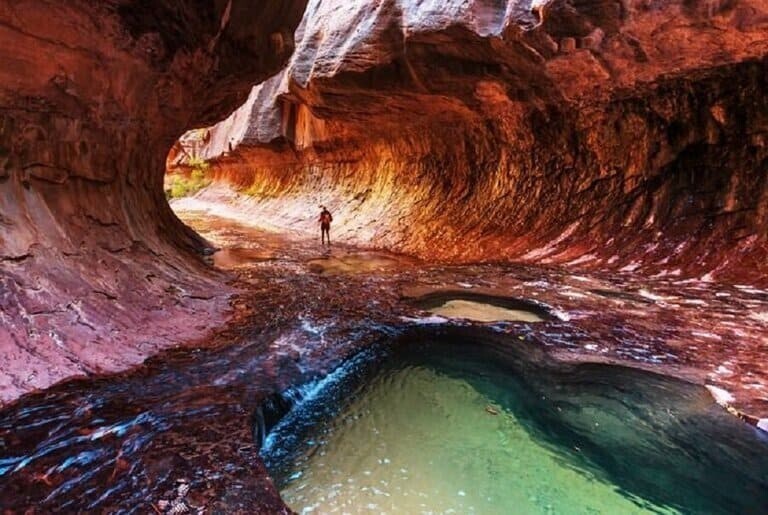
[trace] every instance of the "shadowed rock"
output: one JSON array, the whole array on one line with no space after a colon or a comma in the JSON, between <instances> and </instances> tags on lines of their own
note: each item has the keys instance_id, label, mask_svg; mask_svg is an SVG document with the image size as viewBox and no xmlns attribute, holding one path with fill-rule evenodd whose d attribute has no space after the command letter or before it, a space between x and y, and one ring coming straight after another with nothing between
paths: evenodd
<instances>
[{"instance_id":1,"label":"shadowed rock","mask_svg":"<svg viewBox=\"0 0 768 515\"><path fill-rule=\"evenodd\" d=\"M203 241L177 219L165 201L162 186L165 156L174 141L189 127L217 122L246 98L249 87L278 71L292 53L292 35L306 2L285 2L133 0L51 2L11 0L0 7L0 197L0 349L5 361L0 376L0 403L31 389L44 387L64 377L91 371L112 371L136 363L158 348L199 336L223 316L228 291L190 257L203 248Z\"/></svg>"}]
</instances>

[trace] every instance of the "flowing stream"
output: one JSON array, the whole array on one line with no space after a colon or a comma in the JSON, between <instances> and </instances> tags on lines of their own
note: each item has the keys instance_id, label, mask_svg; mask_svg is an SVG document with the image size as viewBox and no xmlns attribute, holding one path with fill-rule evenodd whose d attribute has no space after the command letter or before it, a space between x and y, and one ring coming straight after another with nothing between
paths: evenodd
<instances>
[{"instance_id":1,"label":"flowing stream","mask_svg":"<svg viewBox=\"0 0 768 515\"><path fill-rule=\"evenodd\" d=\"M768 412L768 372L764 366L768 325L768 291L748 285L719 285L703 281L616 275L579 275L563 269L509 265L441 265L339 245L319 250L317 242L263 231L207 215L187 215L184 219L223 250L211 258L212 265L235 274L243 293L232 301L240 316L208 340L165 352L124 373L76 379L26 396L0 410L0 513L148 513L155 513L184 486L188 509L205 513L274 513L284 509L264 464L295 510L363 512L369 509L392 512L523 513L619 513L648 510L691 513L768 513L766 434L717 407L701 384L710 383L733 393L737 407L756 414ZM276 395L289 400L290 410L258 416ZM618 366L574 362L625 363L666 374L658 375ZM259 427L270 431L259 460ZM691 377L697 386L668 377ZM439 351L422 350L431 341ZM434 314L447 305L452 313Z\"/></svg>"}]
</instances>

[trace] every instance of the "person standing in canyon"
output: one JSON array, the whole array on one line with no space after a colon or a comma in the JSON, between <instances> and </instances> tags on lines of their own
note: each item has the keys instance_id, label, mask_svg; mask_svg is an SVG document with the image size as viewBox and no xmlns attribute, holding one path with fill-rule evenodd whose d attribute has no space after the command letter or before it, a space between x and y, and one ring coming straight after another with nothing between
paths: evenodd
<instances>
[{"instance_id":1,"label":"person standing in canyon","mask_svg":"<svg viewBox=\"0 0 768 515\"><path fill-rule=\"evenodd\" d=\"M319 220L321 231L321 244L325 244L325 240L327 239L328 245L330 245L330 225L333 219L332 215L325 206L320 206L322 210L320 214Z\"/></svg>"}]
</instances>

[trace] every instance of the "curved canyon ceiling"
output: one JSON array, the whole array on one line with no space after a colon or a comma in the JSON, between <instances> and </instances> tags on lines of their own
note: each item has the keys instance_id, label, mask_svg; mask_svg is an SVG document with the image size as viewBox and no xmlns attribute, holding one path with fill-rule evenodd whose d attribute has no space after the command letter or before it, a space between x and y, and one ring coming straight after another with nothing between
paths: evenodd
<instances>
[{"instance_id":1,"label":"curved canyon ceiling","mask_svg":"<svg viewBox=\"0 0 768 515\"><path fill-rule=\"evenodd\" d=\"M0 372L0 402L69 376L120 369L141 362L151 351L201 335L220 320L227 305L222 282L211 277L191 254L204 243L173 215L163 194L164 163L170 146L186 129L217 122L244 101L251 86L280 70L291 54L294 29L302 17L305 1L253 2L246 0L193 1L157 0L70 1L14 0L0 4L0 325L0 352L6 361Z\"/></svg>"},{"instance_id":2,"label":"curved canyon ceiling","mask_svg":"<svg viewBox=\"0 0 768 515\"><path fill-rule=\"evenodd\" d=\"M452 261L523 261L727 281L764 280L768 266L766 244L768 213L768 116L766 62L768 51L768 4L763 1L704 2L602 1L507 2L503 1L368 1L332 2L312 0L296 33L296 49L286 69L253 89L244 106L192 142L213 165L216 177L255 197L244 205L248 216L311 230L315 206L326 203L334 211L339 239L412 253L425 258ZM179 160L179 147L170 156L171 165Z\"/></svg>"}]
</instances>

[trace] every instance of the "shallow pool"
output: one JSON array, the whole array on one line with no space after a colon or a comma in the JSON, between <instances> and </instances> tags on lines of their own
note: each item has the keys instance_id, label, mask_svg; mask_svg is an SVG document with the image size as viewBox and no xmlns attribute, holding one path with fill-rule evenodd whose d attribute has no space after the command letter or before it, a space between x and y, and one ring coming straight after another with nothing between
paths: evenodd
<instances>
[{"instance_id":1,"label":"shallow pool","mask_svg":"<svg viewBox=\"0 0 768 515\"><path fill-rule=\"evenodd\" d=\"M542 322L544 319L534 312L520 309L511 309L478 302L458 299L460 300L448 300L443 304L430 310L434 314L450 318L458 318L481 322L513 321L528 322Z\"/></svg>"},{"instance_id":2,"label":"shallow pool","mask_svg":"<svg viewBox=\"0 0 768 515\"><path fill-rule=\"evenodd\" d=\"M550 308L540 303L526 299L485 294L480 292L465 291L438 290L412 299L411 304L415 307L449 319L460 319L486 323L493 322L519 322L532 323L541 322L555 318Z\"/></svg>"},{"instance_id":3,"label":"shallow pool","mask_svg":"<svg viewBox=\"0 0 768 515\"><path fill-rule=\"evenodd\" d=\"M716 407L703 389L675 380L624 368L601 365L560 366L527 360L519 353L507 354L486 346L436 343L409 345L364 371L342 371L319 385L274 429L263 452L287 504L300 513L430 513L529 514L542 513L763 513L768 504L768 443L759 433Z\"/></svg>"}]
</instances>

